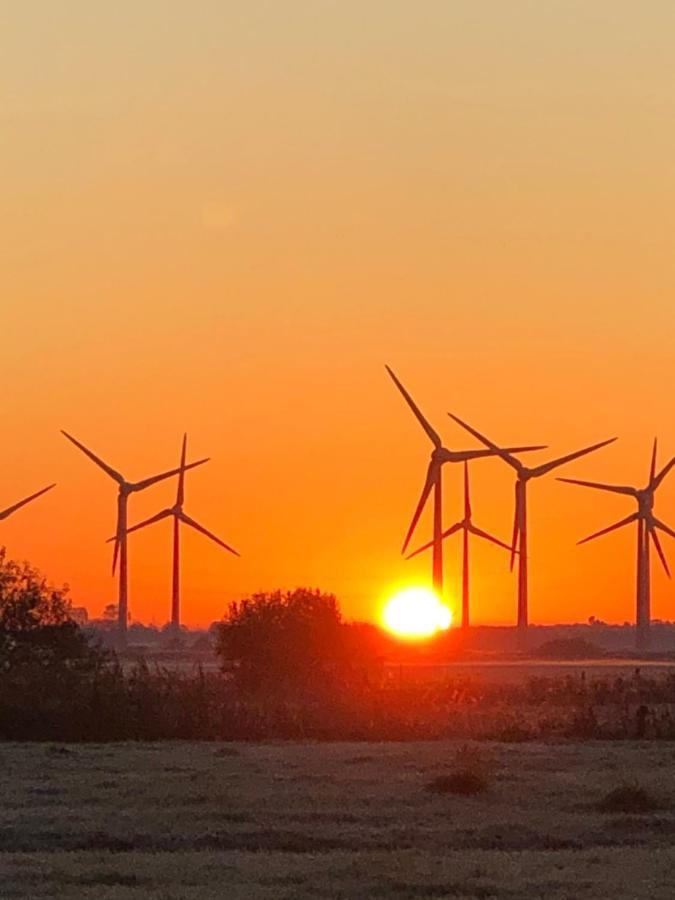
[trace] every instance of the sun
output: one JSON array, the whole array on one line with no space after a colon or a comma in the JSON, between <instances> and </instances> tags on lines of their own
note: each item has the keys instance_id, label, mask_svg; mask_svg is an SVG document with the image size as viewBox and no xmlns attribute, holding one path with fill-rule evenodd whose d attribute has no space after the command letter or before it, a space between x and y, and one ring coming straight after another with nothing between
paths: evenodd
<instances>
[{"instance_id":1,"label":"sun","mask_svg":"<svg viewBox=\"0 0 675 900\"><path fill-rule=\"evenodd\" d=\"M451 625L452 615L451 610L441 602L433 591L425 588L409 588L396 593L386 604L383 611L383 623L388 630L401 637L416 638L430 637L438 631L447 629Z\"/></svg>"}]
</instances>

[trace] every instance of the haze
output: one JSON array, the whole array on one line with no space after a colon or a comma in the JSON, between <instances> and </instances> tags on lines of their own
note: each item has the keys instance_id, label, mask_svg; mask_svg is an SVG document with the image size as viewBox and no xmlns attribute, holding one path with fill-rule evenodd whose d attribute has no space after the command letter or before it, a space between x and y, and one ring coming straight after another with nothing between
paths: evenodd
<instances>
[{"instance_id":1,"label":"haze","mask_svg":"<svg viewBox=\"0 0 675 900\"><path fill-rule=\"evenodd\" d=\"M504 443L545 443L545 458L618 434L618 443L571 466L563 474L631 484L646 480L652 438L658 432L663 460L675 452L673 404L675 116L674 6L665 2L474 2L374 3L376 17L354 2L120 3L106 8L82 2L9 4L0 14L5 49L0 64L0 141L3 377L0 506L55 480L59 488L2 527L1 542L72 588L73 601L96 614L115 597L107 539L116 521L114 487L59 435L65 427L132 479L178 465L182 431L189 432L192 458L209 455L212 462L186 477L190 512L243 552L241 561L185 534L184 620L195 625L220 617L227 602L255 589L315 585L338 594L347 617L375 618L381 599L398 586L429 583L429 560L401 561L399 550L428 459L428 445L382 368L391 363L450 447L473 446L445 414L450 409ZM536 623L597 617L620 622L634 617L633 535L625 532L577 549L575 540L632 511L621 499L573 490L549 478L531 486L531 620ZM169 614L170 525L130 536L131 608L134 618L164 622ZM473 622L513 622L516 587L502 550L475 546ZM513 479L503 463L493 459L472 468L473 509L482 526L509 541ZM131 499L131 522L167 506L176 487L168 483ZM461 511L461 468L446 467L446 520L453 523ZM673 618L673 588L655 568L653 616ZM456 596L458 543L447 545L449 598ZM673 479L657 500L666 520L675 495Z\"/></svg>"}]
</instances>

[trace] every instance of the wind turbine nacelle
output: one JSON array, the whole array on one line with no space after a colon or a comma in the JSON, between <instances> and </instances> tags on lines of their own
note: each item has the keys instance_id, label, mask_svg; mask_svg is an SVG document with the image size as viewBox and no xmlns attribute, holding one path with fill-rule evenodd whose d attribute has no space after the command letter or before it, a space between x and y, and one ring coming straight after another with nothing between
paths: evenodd
<instances>
[{"instance_id":1,"label":"wind turbine nacelle","mask_svg":"<svg viewBox=\"0 0 675 900\"><path fill-rule=\"evenodd\" d=\"M637 497L639 509L641 515L649 514L653 510L654 504L654 492L646 489L637 492Z\"/></svg>"}]
</instances>

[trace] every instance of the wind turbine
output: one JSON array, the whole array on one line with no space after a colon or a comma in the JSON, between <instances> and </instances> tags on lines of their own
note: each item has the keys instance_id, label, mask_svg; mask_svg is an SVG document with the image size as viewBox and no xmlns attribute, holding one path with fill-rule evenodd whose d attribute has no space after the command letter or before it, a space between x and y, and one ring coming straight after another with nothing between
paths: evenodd
<instances>
[{"instance_id":1,"label":"wind turbine","mask_svg":"<svg viewBox=\"0 0 675 900\"><path fill-rule=\"evenodd\" d=\"M48 486L32 494L7 508L1 511L0 512L0 520L3 520L7 518L19 509L55 487L55 483Z\"/></svg>"},{"instance_id":2,"label":"wind turbine","mask_svg":"<svg viewBox=\"0 0 675 900\"><path fill-rule=\"evenodd\" d=\"M557 468L578 458L612 443L616 438L608 439L534 467L527 467L509 451L500 447L453 414L449 413L450 417L501 458L516 471L514 524L511 551L511 569L513 569L516 554L518 554L518 597L517 626L521 648L527 645L528 620L528 541L527 518L527 485L530 480L544 475Z\"/></svg>"},{"instance_id":3,"label":"wind turbine","mask_svg":"<svg viewBox=\"0 0 675 900\"><path fill-rule=\"evenodd\" d=\"M460 531L463 531L462 603L462 612L461 625L462 629L468 629L470 625L470 580L469 547L471 534L489 541L509 551L512 547L474 525L472 518L468 462L464 462L464 518L443 532L441 536L444 539ZM426 543L409 555L406 559L410 559L432 546L434 541Z\"/></svg>"},{"instance_id":4,"label":"wind turbine","mask_svg":"<svg viewBox=\"0 0 675 900\"><path fill-rule=\"evenodd\" d=\"M653 511L656 491L675 463L675 457L657 473L657 443L656 438L653 445L648 484L643 488L605 484L574 479L560 478L560 481L633 497L637 502L638 508L635 513L579 541L582 544L634 522L637 522L637 573L636 596L636 645L638 650L647 649L649 645L651 612L650 555L650 539L654 546L666 573L670 577L670 570L657 533L658 529L675 538L675 531L654 516Z\"/></svg>"},{"instance_id":5,"label":"wind turbine","mask_svg":"<svg viewBox=\"0 0 675 900\"><path fill-rule=\"evenodd\" d=\"M238 552L186 514L183 509L185 472L191 466L186 466L187 434L183 440L176 498L174 505L161 511L155 515L129 528L126 533L131 533L169 517L173 517L173 557L172 582L171 625L176 631L180 626L180 523L186 524L203 534L234 555L239 556Z\"/></svg>"},{"instance_id":6,"label":"wind turbine","mask_svg":"<svg viewBox=\"0 0 675 900\"><path fill-rule=\"evenodd\" d=\"M61 433L114 480L118 485L117 520L112 572L115 574L119 557L118 622L120 641L124 644L126 639L128 608L128 569L127 546L127 519L128 499L130 494L143 490L161 481L179 474L184 471L204 463L208 459L203 459L136 482L127 481L122 475L102 460L85 446L65 431Z\"/></svg>"},{"instance_id":7,"label":"wind turbine","mask_svg":"<svg viewBox=\"0 0 675 900\"><path fill-rule=\"evenodd\" d=\"M443 595L443 548L442 525L442 465L447 462L454 463L464 462L473 459L495 455L495 449L479 450L453 451L443 447L442 440L424 416L410 395L389 366L384 366L430 440L433 447L423 489L403 544L402 553L406 551L428 498L433 490L433 530L432 575L434 592L441 599ZM518 447L509 450L522 452L531 450L542 449L541 447Z\"/></svg>"}]
</instances>

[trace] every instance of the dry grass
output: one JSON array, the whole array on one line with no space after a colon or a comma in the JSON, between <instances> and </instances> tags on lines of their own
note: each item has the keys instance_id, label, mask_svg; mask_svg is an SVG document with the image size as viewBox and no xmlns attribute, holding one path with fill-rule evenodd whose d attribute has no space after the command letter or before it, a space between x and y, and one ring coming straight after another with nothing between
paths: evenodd
<instances>
[{"instance_id":1,"label":"dry grass","mask_svg":"<svg viewBox=\"0 0 675 900\"><path fill-rule=\"evenodd\" d=\"M166 900L348 898L362 900L428 898L607 898L638 900L675 897L675 813L664 800L654 812L621 806L601 812L601 803L617 785L635 778L649 797L663 797L658 785L674 780L675 750L669 744L498 744L465 747L440 742L399 744L252 745L160 744L70 746L68 754L46 745L0 745L3 792L0 820L0 889L1 897L125 900L142 897ZM487 772L489 790L469 796L424 791L428 782L468 770Z\"/></svg>"}]
</instances>

